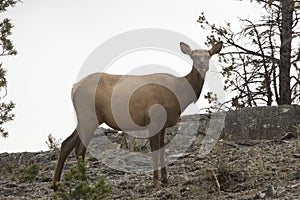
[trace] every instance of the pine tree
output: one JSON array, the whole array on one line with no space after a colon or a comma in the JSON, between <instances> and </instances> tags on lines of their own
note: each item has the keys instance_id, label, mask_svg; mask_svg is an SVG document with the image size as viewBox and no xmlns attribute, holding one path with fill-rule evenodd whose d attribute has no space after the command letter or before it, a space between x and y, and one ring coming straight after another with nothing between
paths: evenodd
<instances>
[{"instance_id":1,"label":"pine tree","mask_svg":"<svg viewBox=\"0 0 300 200\"><path fill-rule=\"evenodd\" d=\"M14 119L14 114L12 113L11 112L15 106L15 105L12 101L8 102L4 101L7 92L7 88L6 71L3 67L3 63L0 63L0 133L3 137L7 137L9 133L5 131L3 127L3 124ZM12 56L17 54L17 52L10 38L8 37L10 37L12 33L11 31L13 27L13 25L10 20L11 19L5 18L1 20L0 25L0 45L2 50L0 53L0 57L7 56ZM12 7L16 6L14 5L19 1L13 0L1 0L0 3L0 12L1 14L5 12L8 8Z\"/></svg>"}]
</instances>

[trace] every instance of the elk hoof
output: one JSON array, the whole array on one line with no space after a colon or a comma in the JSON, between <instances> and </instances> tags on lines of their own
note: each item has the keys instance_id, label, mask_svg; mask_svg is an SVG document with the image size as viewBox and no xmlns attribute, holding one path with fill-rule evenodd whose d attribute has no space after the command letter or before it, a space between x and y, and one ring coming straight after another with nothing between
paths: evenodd
<instances>
[{"instance_id":1,"label":"elk hoof","mask_svg":"<svg viewBox=\"0 0 300 200\"><path fill-rule=\"evenodd\" d=\"M53 184L50 186L50 190L51 189L55 190L53 191L56 192L58 188L57 185Z\"/></svg>"},{"instance_id":2,"label":"elk hoof","mask_svg":"<svg viewBox=\"0 0 300 200\"><path fill-rule=\"evenodd\" d=\"M157 180L153 180L153 188L156 190L158 190L160 187L159 181Z\"/></svg>"},{"instance_id":3,"label":"elk hoof","mask_svg":"<svg viewBox=\"0 0 300 200\"><path fill-rule=\"evenodd\" d=\"M168 183L169 183L167 178L163 178L162 181L163 186L164 185L168 185Z\"/></svg>"}]
</instances>

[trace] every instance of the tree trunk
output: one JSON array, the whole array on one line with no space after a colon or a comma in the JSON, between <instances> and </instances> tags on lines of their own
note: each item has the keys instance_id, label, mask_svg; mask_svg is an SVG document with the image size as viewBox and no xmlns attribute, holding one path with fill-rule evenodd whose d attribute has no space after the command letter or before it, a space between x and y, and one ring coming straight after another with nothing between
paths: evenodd
<instances>
[{"instance_id":1,"label":"tree trunk","mask_svg":"<svg viewBox=\"0 0 300 200\"><path fill-rule=\"evenodd\" d=\"M279 100L278 105L289 104L291 104L291 98L290 79L291 57L291 53L292 31L293 16L294 6L294 0L281 0L282 10L281 35L280 33L280 37L281 41L280 53L279 74Z\"/></svg>"}]
</instances>

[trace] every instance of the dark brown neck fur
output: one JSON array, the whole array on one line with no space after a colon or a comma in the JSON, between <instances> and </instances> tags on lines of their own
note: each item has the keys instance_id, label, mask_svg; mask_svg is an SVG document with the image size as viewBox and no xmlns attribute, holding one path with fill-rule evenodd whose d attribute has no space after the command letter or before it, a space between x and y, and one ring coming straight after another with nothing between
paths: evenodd
<instances>
[{"instance_id":1,"label":"dark brown neck fur","mask_svg":"<svg viewBox=\"0 0 300 200\"><path fill-rule=\"evenodd\" d=\"M203 77L200 72L193 66L191 72L185 76L186 80L188 80L188 81L192 87L194 91L194 93L197 99L194 99L193 102L197 101L199 99L202 89L204 83L205 73Z\"/></svg>"},{"instance_id":2,"label":"dark brown neck fur","mask_svg":"<svg viewBox=\"0 0 300 200\"><path fill-rule=\"evenodd\" d=\"M199 99L204 82L204 78L198 70L194 67L192 67L192 69L190 73L183 77L182 78L182 82L178 82L180 83L177 88L178 92L179 95L180 93L181 105L181 111L184 111L188 105L189 106L192 103L196 102ZM186 84L190 85L188 86L191 87L192 87L192 91L187 88Z\"/></svg>"}]
</instances>

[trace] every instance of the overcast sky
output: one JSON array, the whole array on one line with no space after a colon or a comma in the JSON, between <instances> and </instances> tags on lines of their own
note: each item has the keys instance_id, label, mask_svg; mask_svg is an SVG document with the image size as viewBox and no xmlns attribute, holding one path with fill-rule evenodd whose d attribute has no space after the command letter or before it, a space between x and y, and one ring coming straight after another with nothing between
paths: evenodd
<instances>
[{"instance_id":1,"label":"overcast sky","mask_svg":"<svg viewBox=\"0 0 300 200\"><path fill-rule=\"evenodd\" d=\"M241 18L250 18L257 15L257 7L253 8L252 4L244 2L231 0L212 0L208 1L200 0L191 0L187 1L179 0L154 0L150 1L140 0L112 0L108 1L92 0L33 0L25 1L8 10L3 17L9 17L15 26L13 30L12 38L19 54L14 57L2 58L3 66L7 69L8 91L6 99L16 102L16 107L13 111L16 115L16 119L5 126L9 133L9 137L5 139L0 137L0 152L36 151L47 150L46 139L51 132L54 137L64 139L72 132L76 125L76 121L70 96L72 85L76 81L80 68L90 53L98 46L110 38L123 32L143 28L160 28L175 31L185 35L204 47L205 32L196 21L201 12L204 12L209 21L221 25L225 22L230 22L234 25ZM186 73L190 68L185 68L182 73Z\"/></svg>"}]
</instances>

